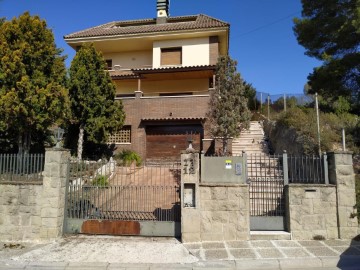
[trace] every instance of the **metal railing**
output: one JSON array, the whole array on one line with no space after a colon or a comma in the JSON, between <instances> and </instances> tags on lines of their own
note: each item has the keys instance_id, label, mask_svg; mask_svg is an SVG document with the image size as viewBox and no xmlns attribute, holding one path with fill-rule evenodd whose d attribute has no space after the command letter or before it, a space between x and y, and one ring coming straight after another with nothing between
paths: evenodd
<instances>
[{"instance_id":1,"label":"metal railing","mask_svg":"<svg viewBox=\"0 0 360 270\"><path fill-rule=\"evenodd\" d=\"M84 219L134 220L136 221L146 220L159 221L180 221L180 179L181 175L180 162L168 162L164 164L157 162L145 163L141 166L121 166L114 160L103 162L70 162L69 181L67 191L67 218Z\"/></svg>"},{"instance_id":2,"label":"metal railing","mask_svg":"<svg viewBox=\"0 0 360 270\"><path fill-rule=\"evenodd\" d=\"M0 181L42 181L42 173L44 169L44 163L45 159L43 154L26 154L22 155L16 154L0 154Z\"/></svg>"},{"instance_id":3,"label":"metal railing","mask_svg":"<svg viewBox=\"0 0 360 270\"><path fill-rule=\"evenodd\" d=\"M282 155L272 155L272 156L261 154L252 154L247 156L248 178L250 185L250 203L251 207L250 212L250 216L283 216L285 211L284 192L284 180Z\"/></svg>"},{"instance_id":4,"label":"metal railing","mask_svg":"<svg viewBox=\"0 0 360 270\"><path fill-rule=\"evenodd\" d=\"M290 155L287 157L288 177L289 183L315 184L329 184L328 175L328 169L327 156L328 155L324 154L320 157L316 156L294 156Z\"/></svg>"}]
</instances>

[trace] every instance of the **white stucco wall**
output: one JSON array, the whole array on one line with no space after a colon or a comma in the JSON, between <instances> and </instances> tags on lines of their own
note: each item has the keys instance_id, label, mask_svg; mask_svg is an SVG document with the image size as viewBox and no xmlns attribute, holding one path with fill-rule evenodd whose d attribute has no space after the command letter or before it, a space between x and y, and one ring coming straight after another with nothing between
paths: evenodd
<instances>
[{"instance_id":1,"label":"white stucco wall","mask_svg":"<svg viewBox=\"0 0 360 270\"><path fill-rule=\"evenodd\" d=\"M161 48L182 47L182 66L209 65L209 50L210 52L209 37L205 37L203 38L185 39L173 40L159 41L155 41L153 45L153 67L156 68L161 67Z\"/></svg>"}]
</instances>

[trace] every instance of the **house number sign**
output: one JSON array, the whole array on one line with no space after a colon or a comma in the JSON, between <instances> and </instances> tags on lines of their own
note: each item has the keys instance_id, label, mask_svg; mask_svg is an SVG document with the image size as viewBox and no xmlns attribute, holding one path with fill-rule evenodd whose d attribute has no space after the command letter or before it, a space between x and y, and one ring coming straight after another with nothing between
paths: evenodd
<instances>
[{"instance_id":1,"label":"house number sign","mask_svg":"<svg viewBox=\"0 0 360 270\"><path fill-rule=\"evenodd\" d=\"M194 159L192 158L186 158L188 159L184 159L184 169L183 167L184 174L195 174L195 172Z\"/></svg>"}]
</instances>

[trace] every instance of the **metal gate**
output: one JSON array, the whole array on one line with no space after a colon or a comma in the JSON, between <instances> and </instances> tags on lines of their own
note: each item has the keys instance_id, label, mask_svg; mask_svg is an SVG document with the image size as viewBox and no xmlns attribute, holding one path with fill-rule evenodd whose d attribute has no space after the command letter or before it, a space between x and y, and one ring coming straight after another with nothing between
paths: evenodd
<instances>
[{"instance_id":1,"label":"metal gate","mask_svg":"<svg viewBox=\"0 0 360 270\"><path fill-rule=\"evenodd\" d=\"M180 236L180 197L179 193L180 181L180 162L170 162L166 163L153 161L142 165L121 166L115 161L111 160L103 162L97 162L81 161L69 162L66 208L65 232L70 233L104 234L121 235L168 236Z\"/></svg>"},{"instance_id":2,"label":"metal gate","mask_svg":"<svg viewBox=\"0 0 360 270\"><path fill-rule=\"evenodd\" d=\"M247 156L248 178L250 182L250 229L254 231L264 231L269 230L273 231L278 230L284 231L285 229L284 177L283 168L282 155L277 155L253 154Z\"/></svg>"}]
</instances>

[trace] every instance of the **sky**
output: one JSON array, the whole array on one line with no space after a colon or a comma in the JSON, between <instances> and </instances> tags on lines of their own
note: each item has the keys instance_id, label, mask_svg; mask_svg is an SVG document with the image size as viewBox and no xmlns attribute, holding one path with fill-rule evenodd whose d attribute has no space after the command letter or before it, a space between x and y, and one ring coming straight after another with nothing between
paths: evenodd
<instances>
[{"instance_id":1,"label":"sky","mask_svg":"<svg viewBox=\"0 0 360 270\"><path fill-rule=\"evenodd\" d=\"M299 45L293 32L293 17L301 17L301 0L170 0L170 16L177 16L201 14L205 14L230 23L230 56L238 62L238 70L246 81L254 86L260 92L272 94L301 94L310 72L322 63L305 55L305 49ZM38 15L47 22L48 27L52 29L57 47L64 49L64 54L68 56L65 64L69 67L75 51L63 41L63 36L84 29L113 21L152 18L156 17L156 0L107 0L103 1L97 0L0 0L0 17L11 19L18 16L27 11L32 15Z\"/></svg>"}]
</instances>

